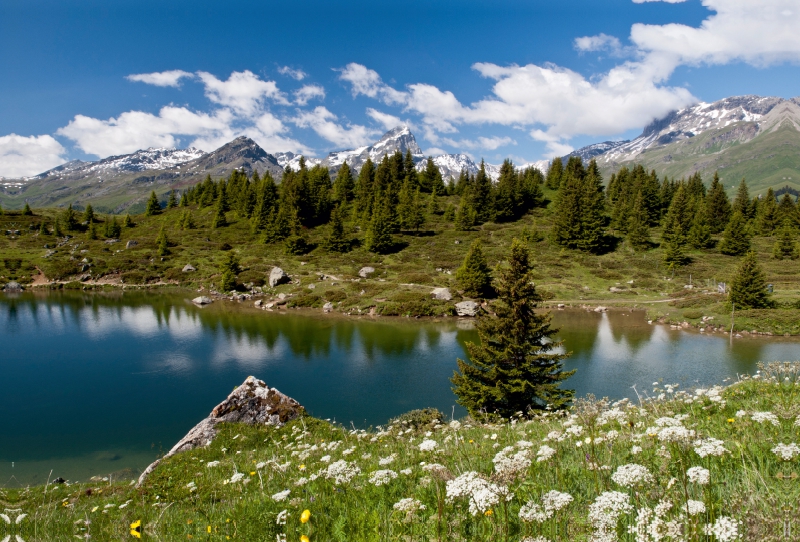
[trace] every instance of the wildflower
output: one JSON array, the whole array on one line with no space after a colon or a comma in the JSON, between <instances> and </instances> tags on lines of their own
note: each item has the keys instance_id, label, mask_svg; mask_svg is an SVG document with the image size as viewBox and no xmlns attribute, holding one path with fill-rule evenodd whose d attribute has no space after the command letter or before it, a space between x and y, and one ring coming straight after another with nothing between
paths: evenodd
<instances>
[{"instance_id":1,"label":"wildflower","mask_svg":"<svg viewBox=\"0 0 800 542\"><path fill-rule=\"evenodd\" d=\"M399 501L393 505L393 509L399 511L404 512L408 514L412 514L418 511L426 510L426 506L418 500L411 498L404 498Z\"/></svg>"},{"instance_id":2,"label":"wildflower","mask_svg":"<svg viewBox=\"0 0 800 542\"><path fill-rule=\"evenodd\" d=\"M645 466L637 464L628 464L618 467L616 471L611 477L614 482L624 487L629 488L653 483L654 479L652 475Z\"/></svg>"},{"instance_id":3,"label":"wildflower","mask_svg":"<svg viewBox=\"0 0 800 542\"><path fill-rule=\"evenodd\" d=\"M233 474L233 475L229 481L229 483L234 484L232 483L237 483L243 479L245 474L237 472Z\"/></svg>"},{"instance_id":4,"label":"wildflower","mask_svg":"<svg viewBox=\"0 0 800 542\"><path fill-rule=\"evenodd\" d=\"M703 502L689 499L684 507L684 511L690 516L706 513L706 508Z\"/></svg>"},{"instance_id":5,"label":"wildflower","mask_svg":"<svg viewBox=\"0 0 800 542\"><path fill-rule=\"evenodd\" d=\"M396 458L396 454L392 454L384 458L380 458L378 462L380 466L386 466L392 463Z\"/></svg>"},{"instance_id":6,"label":"wildflower","mask_svg":"<svg viewBox=\"0 0 800 542\"><path fill-rule=\"evenodd\" d=\"M642 447L637 445L634 445L631 449L631 453L632 455L636 455L642 452Z\"/></svg>"},{"instance_id":7,"label":"wildflower","mask_svg":"<svg viewBox=\"0 0 800 542\"><path fill-rule=\"evenodd\" d=\"M484 512L484 515L488 517L493 515L493 510L491 509L489 509Z\"/></svg>"},{"instance_id":8,"label":"wildflower","mask_svg":"<svg viewBox=\"0 0 800 542\"><path fill-rule=\"evenodd\" d=\"M780 423L776 415L771 412L754 412L751 417L751 420L761 424L765 423L769 423L775 426L779 426Z\"/></svg>"},{"instance_id":9,"label":"wildflower","mask_svg":"<svg viewBox=\"0 0 800 542\"><path fill-rule=\"evenodd\" d=\"M360 468L354 464L349 463L343 460L339 460L329 465L323 472L326 478L334 480L335 483L339 485L348 483L357 475L361 472Z\"/></svg>"},{"instance_id":10,"label":"wildflower","mask_svg":"<svg viewBox=\"0 0 800 542\"><path fill-rule=\"evenodd\" d=\"M218 466L221 463L218 461L211 461L206 464L206 467L210 467L209 468Z\"/></svg>"},{"instance_id":11,"label":"wildflower","mask_svg":"<svg viewBox=\"0 0 800 542\"><path fill-rule=\"evenodd\" d=\"M306 523L310 520L311 514L310 510L306 509L301 513L300 518L300 522L304 524Z\"/></svg>"},{"instance_id":12,"label":"wildflower","mask_svg":"<svg viewBox=\"0 0 800 542\"><path fill-rule=\"evenodd\" d=\"M793 460L795 456L800 455L800 448L796 443L786 444L780 443L770 450L779 457L785 461L789 461Z\"/></svg>"},{"instance_id":13,"label":"wildflower","mask_svg":"<svg viewBox=\"0 0 800 542\"><path fill-rule=\"evenodd\" d=\"M734 424L735 420L734 418L729 418L728 417L727 422L732 424L733 422Z\"/></svg>"},{"instance_id":14,"label":"wildflower","mask_svg":"<svg viewBox=\"0 0 800 542\"><path fill-rule=\"evenodd\" d=\"M588 518L595 530L596 539L614 539L617 522L620 516L631 511L633 507L630 502L630 498L627 494L615 491L607 491L598 496L595 500L589 507L589 513Z\"/></svg>"},{"instance_id":15,"label":"wildflower","mask_svg":"<svg viewBox=\"0 0 800 542\"><path fill-rule=\"evenodd\" d=\"M425 439L419 446L420 451L426 452L433 451L437 448L438 444L435 440Z\"/></svg>"},{"instance_id":16,"label":"wildflower","mask_svg":"<svg viewBox=\"0 0 800 542\"><path fill-rule=\"evenodd\" d=\"M400 471L400 473L407 476L412 474L412 469L408 468Z\"/></svg>"},{"instance_id":17,"label":"wildflower","mask_svg":"<svg viewBox=\"0 0 800 542\"><path fill-rule=\"evenodd\" d=\"M708 485L710 478L710 473L707 469L697 466L699 467L692 467L687 470L687 474L688 478L691 483L695 483L699 485Z\"/></svg>"},{"instance_id":18,"label":"wildflower","mask_svg":"<svg viewBox=\"0 0 800 542\"><path fill-rule=\"evenodd\" d=\"M512 455L509 454L514 451L514 447L507 447L497 453L493 459L495 469L498 474L513 475L526 470L531 464L528 451L524 449Z\"/></svg>"},{"instance_id":19,"label":"wildflower","mask_svg":"<svg viewBox=\"0 0 800 542\"><path fill-rule=\"evenodd\" d=\"M392 470L379 470L372 473L370 477L369 482L376 486L386 485L387 484L398 476L396 472Z\"/></svg>"},{"instance_id":20,"label":"wildflower","mask_svg":"<svg viewBox=\"0 0 800 542\"><path fill-rule=\"evenodd\" d=\"M136 538L141 538L141 531L142 533L141 524L141 520L136 520L136 521L130 524L130 535L135 537Z\"/></svg>"},{"instance_id":21,"label":"wildflower","mask_svg":"<svg viewBox=\"0 0 800 542\"><path fill-rule=\"evenodd\" d=\"M276 523L278 525L285 525L288 515L288 510L285 509L280 512L279 512L277 516Z\"/></svg>"},{"instance_id":22,"label":"wildflower","mask_svg":"<svg viewBox=\"0 0 800 542\"><path fill-rule=\"evenodd\" d=\"M538 504L533 501L530 501L520 508L519 515L520 519L524 522L530 523L534 522L541 523L552 517L552 513L549 513Z\"/></svg>"},{"instance_id":23,"label":"wildflower","mask_svg":"<svg viewBox=\"0 0 800 542\"><path fill-rule=\"evenodd\" d=\"M326 463L330 462L331 458L331 456L329 455L325 455L320 458L320 461Z\"/></svg>"},{"instance_id":24,"label":"wildflower","mask_svg":"<svg viewBox=\"0 0 800 542\"><path fill-rule=\"evenodd\" d=\"M308 536L306 535L301 535L299 540L301 541L299 542L310 542L310 540Z\"/></svg>"},{"instance_id":25,"label":"wildflower","mask_svg":"<svg viewBox=\"0 0 800 542\"><path fill-rule=\"evenodd\" d=\"M287 489L286 490L279 492L275 494L271 497L274 501L279 502L285 500L288 496L291 490Z\"/></svg>"},{"instance_id":26,"label":"wildflower","mask_svg":"<svg viewBox=\"0 0 800 542\"><path fill-rule=\"evenodd\" d=\"M446 481L446 494L448 499L451 500L456 497L467 497L469 500L469 511L473 516L482 513L499 503L501 498L509 501L513 498L513 494L506 487L489 482L483 478L477 472L471 471L462 474L453 480Z\"/></svg>"},{"instance_id":27,"label":"wildflower","mask_svg":"<svg viewBox=\"0 0 800 542\"><path fill-rule=\"evenodd\" d=\"M560 492L556 490L551 490L544 495L542 499L544 505L545 511L552 513L559 511L570 504L575 499L569 494L564 492Z\"/></svg>"},{"instance_id":28,"label":"wildflower","mask_svg":"<svg viewBox=\"0 0 800 542\"><path fill-rule=\"evenodd\" d=\"M719 542L729 542L738 538L739 538L739 522L729 517L721 516L712 524L708 524L705 529L705 533L708 535L714 535Z\"/></svg>"}]
</instances>

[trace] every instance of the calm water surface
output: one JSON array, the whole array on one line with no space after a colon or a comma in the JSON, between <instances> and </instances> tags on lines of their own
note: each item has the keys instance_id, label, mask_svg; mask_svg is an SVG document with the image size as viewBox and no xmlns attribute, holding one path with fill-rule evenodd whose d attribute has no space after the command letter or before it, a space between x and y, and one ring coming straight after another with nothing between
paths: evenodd
<instances>
[{"instance_id":1,"label":"calm water surface","mask_svg":"<svg viewBox=\"0 0 800 542\"><path fill-rule=\"evenodd\" d=\"M384 423L388 418L412 409L432 406L450 414L455 404L449 381L465 341L478 339L469 322L446 319L438 322L383 318L322 317L294 311L272 313L220 302L201 309L185 301L188 296L140 293L86 294L64 292L0 297L0 486L44 482L49 475L73 479L143 468L161 452L168 449L248 375L253 374L302 403L312 415L362 427ZM757 360L800 359L800 342L792 339L741 338L731 342L727 336L697 334L647 324L641 312L592 313L581 311L560 311L553 314L566 350L574 352L565 366L579 370L567 383L579 393L617 398L634 396L633 385L646 392L655 380L687 386L719 383L738 374L754 372ZM456 416L465 414L456 406Z\"/></svg>"}]
</instances>

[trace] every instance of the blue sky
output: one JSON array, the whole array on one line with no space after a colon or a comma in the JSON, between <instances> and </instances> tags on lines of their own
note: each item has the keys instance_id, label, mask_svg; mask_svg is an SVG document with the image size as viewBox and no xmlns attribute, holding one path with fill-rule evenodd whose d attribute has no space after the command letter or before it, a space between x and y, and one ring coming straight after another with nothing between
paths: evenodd
<instances>
[{"instance_id":1,"label":"blue sky","mask_svg":"<svg viewBox=\"0 0 800 542\"><path fill-rule=\"evenodd\" d=\"M3 0L0 11L0 176L32 175L70 159L94 159L153 146L196 146L208 152L239 135L250 135L269 152L292 150L316 155L369 143L397 123L409 124L427 153L462 152L497 163L507 156L522 164L563 153L594 141L634 137L648 121L688 104L742 94L799 96L800 4L798 0L677 0L445 1L367 2L363 1L225 2L195 1Z\"/></svg>"}]
</instances>

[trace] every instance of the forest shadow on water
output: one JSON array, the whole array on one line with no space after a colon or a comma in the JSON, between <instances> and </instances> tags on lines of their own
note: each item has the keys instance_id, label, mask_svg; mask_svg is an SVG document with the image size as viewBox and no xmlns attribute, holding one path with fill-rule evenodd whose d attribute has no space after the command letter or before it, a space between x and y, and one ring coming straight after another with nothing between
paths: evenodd
<instances>
[{"instance_id":1,"label":"forest shadow on water","mask_svg":"<svg viewBox=\"0 0 800 542\"><path fill-rule=\"evenodd\" d=\"M249 305L218 302L201 309L188 301L192 294L113 291L108 293L40 292L0 296L0 335L2 339L0 411L7 414L0 430L0 486L45 482L48 476L82 480L94 475L132 476L176 442L251 373L300 402L312 415L361 428L382 424L394 416L416 408L435 407L458 418L466 413L456 405L449 380L467 341L478 339L472 322L453 318L430 320L333 316L297 310L261 311ZM618 311L603 313L568 310L553 312L553 323L565 350L572 352L565 368L579 370L567 383L580 396L589 393L616 399L649 392L653 382L679 383L683 387L720 383L739 374L754 372L758 360L796 359L800 343L793 339L742 338L731 341L727 335L706 336L646 323L644 312Z\"/></svg>"}]
</instances>

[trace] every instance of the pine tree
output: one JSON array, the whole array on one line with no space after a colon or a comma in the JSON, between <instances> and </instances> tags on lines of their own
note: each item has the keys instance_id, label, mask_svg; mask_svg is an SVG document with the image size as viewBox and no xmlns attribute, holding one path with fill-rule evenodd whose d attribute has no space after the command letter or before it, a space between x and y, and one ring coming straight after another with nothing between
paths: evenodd
<instances>
[{"instance_id":1,"label":"pine tree","mask_svg":"<svg viewBox=\"0 0 800 542\"><path fill-rule=\"evenodd\" d=\"M270 243L282 240L286 238L290 235L292 229L291 218L288 210L285 205L278 205L275 212L271 216L271 218L265 232L264 243Z\"/></svg>"},{"instance_id":2,"label":"pine tree","mask_svg":"<svg viewBox=\"0 0 800 542\"><path fill-rule=\"evenodd\" d=\"M694 175L690 176L686 184L688 196L691 198L694 198L698 200L703 200L706 196L707 193L700 174L696 172Z\"/></svg>"},{"instance_id":3,"label":"pine tree","mask_svg":"<svg viewBox=\"0 0 800 542\"><path fill-rule=\"evenodd\" d=\"M749 192L745 179L743 178L740 183L732 207L733 212L739 211L746 220L753 218L752 212L752 204L750 199Z\"/></svg>"},{"instance_id":4,"label":"pine tree","mask_svg":"<svg viewBox=\"0 0 800 542\"><path fill-rule=\"evenodd\" d=\"M421 188L427 192L438 191L439 193L443 192L445 188L441 173L439 169L433 161L432 157L428 157L425 168L419 177L419 181Z\"/></svg>"},{"instance_id":5,"label":"pine tree","mask_svg":"<svg viewBox=\"0 0 800 542\"><path fill-rule=\"evenodd\" d=\"M95 240L98 238L97 234L96 223L94 222L90 222L87 231L87 239L91 240Z\"/></svg>"},{"instance_id":6,"label":"pine tree","mask_svg":"<svg viewBox=\"0 0 800 542\"><path fill-rule=\"evenodd\" d=\"M62 232L60 223L60 219L57 215L54 221L53 234L57 237L61 237L63 236L63 232Z\"/></svg>"},{"instance_id":7,"label":"pine tree","mask_svg":"<svg viewBox=\"0 0 800 542\"><path fill-rule=\"evenodd\" d=\"M729 303L733 304L735 309L751 309L770 308L774 306L767 289L765 275L757 260L755 252L749 250L744 257L736 274L731 281L729 297Z\"/></svg>"},{"instance_id":8,"label":"pine tree","mask_svg":"<svg viewBox=\"0 0 800 542\"><path fill-rule=\"evenodd\" d=\"M233 291L236 287L236 277L241 270L238 259L235 253L232 250L227 252L220 265L221 272L220 287L223 292Z\"/></svg>"},{"instance_id":9,"label":"pine tree","mask_svg":"<svg viewBox=\"0 0 800 542\"><path fill-rule=\"evenodd\" d=\"M519 196L518 177L512 162L507 158L501 166L498 180L494 188L494 199L496 222L505 222L515 220L518 216L521 206L521 202L518 197Z\"/></svg>"},{"instance_id":10,"label":"pine tree","mask_svg":"<svg viewBox=\"0 0 800 542\"><path fill-rule=\"evenodd\" d=\"M84 212L83 219L87 224L91 224L95 222L95 216L92 205L91 204L87 204L87 205Z\"/></svg>"},{"instance_id":11,"label":"pine tree","mask_svg":"<svg viewBox=\"0 0 800 542\"><path fill-rule=\"evenodd\" d=\"M49 231L44 220L43 219L41 223L40 222L39 235L49 235Z\"/></svg>"},{"instance_id":12,"label":"pine tree","mask_svg":"<svg viewBox=\"0 0 800 542\"><path fill-rule=\"evenodd\" d=\"M458 359L459 372L455 372L451 380L458 403L465 407L472 416L493 415L508 418L518 413L567 407L574 395L574 391L562 389L559 385L576 371L563 371L563 359L568 356L556 352L562 343L551 341L557 330L550 327L550 315L533 312L541 299L535 289L531 275L528 250L523 243L515 239L512 244L507 268L501 272L497 286L498 300L494 305L497 317L480 317L477 324L480 344L466 343L469 361Z\"/></svg>"},{"instance_id":13,"label":"pine tree","mask_svg":"<svg viewBox=\"0 0 800 542\"><path fill-rule=\"evenodd\" d=\"M789 259L793 260L798 258L798 247L795 238L795 231L787 221L783 225L773 246L773 257L778 260Z\"/></svg>"},{"instance_id":14,"label":"pine tree","mask_svg":"<svg viewBox=\"0 0 800 542\"><path fill-rule=\"evenodd\" d=\"M454 219L454 228L458 231L469 231L475 226L476 220L476 213L470 202L466 196L462 196L460 205Z\"/></svg>"},{"instance_id":15,"label":"pine tree","mask_svg":"<svg viewBox=\"0 0 800 542\"><path fill-rule=\"evenodd\" d=\"M106 229L105 234L106 238L113 239L119 239L121 235L121 229L120 225L117 220L116 215L109 221L107 218L106 223Z\"/></svg>"},{"instance_id":16,"label":"pine tree","mask_svg":"<svg viewBox=\"0 0 800 542\"><path fill-rule=\"evenodd\" d=\"M456 278L459 288L464 291L464 295L471 297L486 297L490 296L492 292L491 283L492 279L490 269L483 253L481 241L477 239L472 244L462 264L456 271Z\"/></svg>"},{"instance_id":17,"label":"pine tree","mask_svg":"<svg viewBox=\"0 0 800 542\"><path fill-rule=\"evenodd\" d=\"M151 190L151 194L146 204L145 216L151 216L159 214L161 211L161 206L158 198L155 192Z\"/></svg>"},{"instance_id":18,"label":"pine tree","mask_svg":"<svg viewBox=\"0 0 800 542\"><path fill-rule=\"evenodd\" d=\"M131 228L135 225L134 224L129 214L126 214L124 219L123 222L123 227L127 228Z\"/></svg>"},{"instance_id":19,"label":"pine tree","mask_svg":"<svg viewBox=\"0 0 800 542\"><path fill-rule=\"evenodd\" d=\"M451 204L447 204L444 211L443 216L443 220L446 222L454 222L456 218L456 211L455 207Z\"/></svg>"},{"instance_id":20,"label":"pine tree","mask_svg":"<svg viewBox=\"0 0 800 542\"><path fill-rule=\"evenodd\" d=\"M23 210L22 215L27 216L33 216L33 213L28 203L26 202L24 207Z\"/></svg>"},{"instance_id":21,"label":"pine tree","mask_svg":"<svg viewBox=\"0 0 800 542\"><path fill-rule=\"evenodd\" d=\"M723 238L720 244L720 251L722 254L735 256L744 254L750 250L750 236L748 227L745 219L741 212L737 210L733 214L730 221L723 234Z\"/></svg>"},{"instance_id":22,"label":"pine tree","mask_svg":"<svg viewBox=\"0 0 800 542\"><path fill-rule=\"evenodd\" d=\"M662 259L667 268L671 270L689 263L689 259L685 254L682 243L678 242L677 238L671 238L662 242L663 254Z\"/></svg>"},{"instance_id":23,"label":"pine tree","mask_svg":"<svg viewBox=\"0 0 800 542\"><path fill-rule=\"evenodd\" d=\"M351 248L351 241L345 236L344 229L343 220L341 215L340 206L336 206L331 213L329 225L329 231L324 243L325 248L331 252L337 252L341 253L346 252Z\"/></svg>"},{"instance_id":24,"label":"pine tree","mask_svg":"<svg viewBox=\"0 0 800 542\"><path fill-rule=\"evenodd\" d=\"M577 248L584 251L594 252L601 248L604 242L604 226L605 220L604 213L605 199L603 182L596 161L592 159L581 184L581 234L577 242Z\"/></svg>"},{"instance_id":25,"label":"pine tree","mask_svg":"<svg viewBox=\"0 0 800 542\"><path fill-rule=\"evenodd\" d=\"M215 229L223 227L227 225L226 215L224 207L224 198L218 198L217 202L215 206L215 213L212 219L211 227Z\"/></svg>"},{"instance_id":26,"label":"pine tree","mask_svg":"<svg viewBox=\"0 0 800 542\"><path fill-rule=\"evenodd\" d=\"M177 207L178 205L178 201L176 197L175 192L174 190L171 190L170 193L167 203L167 209L171 209Z\"/></svg>"},{"instance_id":27,"label":"pine tree","mask_svg":"<svg viewBox=\"0 0 800 542\"><path fill-rule=\"evenodd\" d=\"M649 225L649 217L645 207L643 194L639 192L635 201L629 220L627 231L627 237L628 241L635 250L643 250L649 248L651 244Z\"/></svg>"},{"instance_id":28,"label":"pine tree","mask_svg":"<svg viewBox=\"0 0 800 542\"><path fill-rule=\"evenodd\" d=\"M365 248L369 251L375 253L382 254L390 251L394 245L394 241L391 234L392 229L388 198L378 194L370 222L365 235Z\"/></svg>"},{"instance_id":29,"label":"pine tree","mask_svg":"<svg viewBox=\"0 0 800 542\"><path fill-rule=\"evenodd\" d=\"M707 218L707 213L705 205L699 204L696 209L694 218L688 234L688 243L694 248L698 249L709 248L713 245L713 241L711 237L709 224Z\"/></svg>"},{"instance_id":30,"label":"pine tree","mask_svg":"<svg viewBox=\"0 0 800 542\"><path fill-rule=\"evenodd\" d=\"M334 195L333 199L341 205L348 202L352 201L354 197L355 182L350 168L348 164L344 162L337 173L336 178L333 184L333 191Z\"/></svg>"},{"instance_id":31,"label":"pine tree","mask_svg":"<svg viewBox=\"0 0 800 542\"><path fill-rule=\"evenodd\" d=\"M0 206L0 216L3 216L4 212L2 208L2 206Z\"/></svg>"},{"instance_id":32,"label":"pine tree","mask_svg":"<svg viewBox=\"0 0 800 542\"><path fill-rule=\"evenodd\" d=\"M65 226L68 231L74 231L78 224L76 215L71 203L64 213L64 222Z\"/></svg>"},{"instance_id":33,"label":"pine tree","mask_svg":"<svg viewBox=\"0 0 800 542\"><path fill-rule=\"evenodd\" d=\"M483 159L480 164L478 173L476 175L470 191L470 203L472 208L475 213L475 224L482 224L494 219L494 207L492 199L492 182L485 170L485 164Z\"/></svg>"},{"instance_id":34,"label":"pine tree","mask_svg":"<svg viewBox=\"0 0 800 542\"><path fill-rule=\"evenodd\" d=\"M190 203L190 199L188 194L184 191L180 199L180 207L188 207Z\"/></svg>"},{"instance_id":35,"label":"pine tree","mask_svg":"<svg viewBox=\"0 0 800 542\"><path fill-rule=\"evenodd\" d=\"M758 228L761 235L767 236L771 236L778 226L778 208L776 199L771 186L768 190L764 199L759 206L758 217Z\"/></svg>"},{"instance_id":36,"label":"pine tree","mask_svg":"<svg viewBox=\"0 0 800 542\"><path fill-rule=\"evenodd\" d=\"M564 168L562 160L560 157L555 157L552 161L548 169L545 182L546 187L552 190L557 190L561 185Z\"/></svg>"},{"instance_id":37,"label":"pine tree","mask_svg":"<svg viewBox=\"0 0 800 542\"><path fill-rule=\"evenodd\" d=\"M581 180L571 177L564 177L555 198L555 210L553 214L551 234L552 241L556 244L570 248L577 248L577 241L580 237L582 232L581 224L582 216Z\"/></svg>"},{"instance_id":38,"label":"pine tree","mask_svg":"<svg viewBox=\"0 0 800 542\"><path fill-rule=\"evenodd\" d=\"M778 205L778 220L782 223L788 220L793 227L799 223L797 209L795 202L787 191L782 197Z\"/></svg>"},{"instance_id":39,"label":"pine tree","mask_svg":"<svg viewBox=\"0 0 800 542\"><path fill-rule=\"evenodd\" d=\"M158 256L165 256L170 254L169 246L169 242L167 238L164 226L162 225L159 231L159 233L156 239L157 251Z\"/></svg>"},{"instance_id":40,"label":"pine tree","mask_svg":"<svg viewBox=\"0 0 800 542\"><path fill-rule=\"evenodd\" d=\"M182 214L180 219L179 224L180 229L184 230L193 229L196 227L192 214L190 210L186 209Z\"/></svg>"},{"instance_id":41,"label":"pine tree","mask_svg":"<svg viewBox=\"0 0 800 542\"><path fill-rule=\"evenodd\" d=\"M428 214L433 215L438 215L442 214L441 207L438 198L438 194L435 189L431 194L429 201L427 210Z\"/></svg>"},{"instance_id":42,"label":"pine tree","mask_svg":"<svg viewBox=\"0 0 800 542\"><path fill-rule=\"evenodd\" d=\"M720 181L717 173L715 173L711 186L706 197L707 216L712 235L722 232L729 221L732 213L731 206L723 185Z\"/></svg>"},{"instance_id":43,"label":"pine tree","mask_svg":"<svg viewBox=\"0 0 800 542\"><path fill-rule=\"evenodd\" d=\"M422 199L419 186L415 192L412 198L411 206L407 224L409 228L418 231L425 223L425 208Z\"/></svg>"},{"instance_id":44,"label":"pine tree","mask_svg":"<svg viewBox=\"0 0 800 542\"><path fill-rule=\"evenodd\" d=\"M673 241L682 246L686 244L690 227L693 219L690 203L685 184L680 184L674 195L664 220L664 226L662 232L662 241Z\"/></svg>"}]
</instances>

